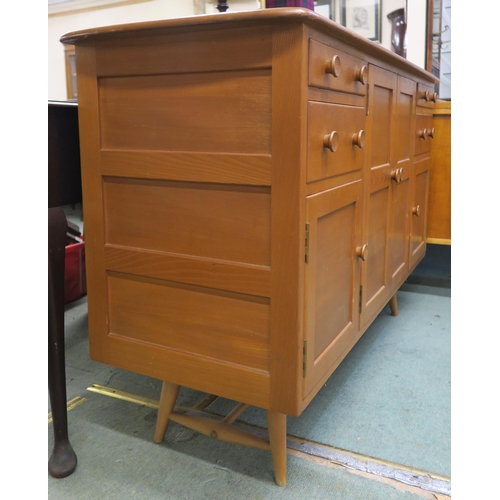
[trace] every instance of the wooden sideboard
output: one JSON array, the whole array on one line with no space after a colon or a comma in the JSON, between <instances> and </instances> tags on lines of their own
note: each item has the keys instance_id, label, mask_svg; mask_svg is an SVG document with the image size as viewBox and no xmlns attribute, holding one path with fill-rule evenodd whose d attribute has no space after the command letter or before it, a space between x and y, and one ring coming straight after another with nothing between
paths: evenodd
<instances>
[{"instance_id":1,"label":"wooden sideboard","mask_svg":"<svg viewBox=\"0 0 500 500\"><path fill-rule=\"evenodd\" d=\"M161 442L170 419L213 437L272 450L277 484L286 482L286 415L299 416L388 301L397 315L396 291L425 254L435 77L400 57L307 9L271 9L262 11L212 15L101 28L66 34L61 41L76 45L83 189L85 213L90 352L94 360L164 380L155 440ZM241 402L230 419L216 423L173 411L180 385ZM270 443L228 426L248 404L267 409Z\"/></svg>"}]
</instances>

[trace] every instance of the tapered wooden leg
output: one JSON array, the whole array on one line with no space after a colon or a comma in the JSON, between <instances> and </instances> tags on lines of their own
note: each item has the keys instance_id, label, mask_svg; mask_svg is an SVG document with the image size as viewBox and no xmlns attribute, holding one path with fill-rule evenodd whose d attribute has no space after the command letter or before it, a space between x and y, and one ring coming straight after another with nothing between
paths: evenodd
<instances>
[{"instance_id":1,"label":"tapered wooden leg","mask_svg":"<svg viewBox=\"0 0 500 500\"><path fill-rule=\"evenodd\" d=\"M275 475L275 481L280 486L286 486L286 481L287 450L286 441L287 436L286 427L286 415L284 414L272 411L266 411L270 443Z\"/></svg>"},{"instance_id":2,"label":"tapered wooden leg","mask_svg":"<svg viewBox=\"0 0 500 500\"><path fill-rule=\"evenodd\" d=\"M395 293L391 299L390 298L389 305L391 310L391 314L394 316L398 316L398 311L397 294Z\"/></svg>"},{"instance_id":3,"label":"tapered wooden leg","mask_svg":"<svg viewBox=\"0 0 500 500\"><path fill-rule=\"evenodd\" d=\"M180 386L175 384L164 381L162 386L162 390L160 400L155 433L154 442L159 443L163 441L168 425L170 416L174 408L176 400L179 394Z\"/></svg>"}]
</instances>

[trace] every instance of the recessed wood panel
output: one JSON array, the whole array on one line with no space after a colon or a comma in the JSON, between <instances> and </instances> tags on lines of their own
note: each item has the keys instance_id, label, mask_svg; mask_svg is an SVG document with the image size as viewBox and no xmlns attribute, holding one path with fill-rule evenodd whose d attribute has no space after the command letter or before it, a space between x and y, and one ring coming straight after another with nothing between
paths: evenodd
<instances>
[{"instance_id":1,"label":"recessed wood panel","mask_svg":"<svg viewBox=\"0 0 500 500\"><path fill-rule=\"evenodd\" d=\"M143 342L261 370L269 371L269 344L270 312L268 299L252 299L247 296L158 280L143 280L127 279L119 275L108 276L109 326L109 333Z\"/></svg>"},{"instance_id":2,"label":"recessed wood panel","mask_svg":"<svg viewBox=\"0 0 500 500\"><path fill-rule=\"evenodd\" d=\"M411 254L412 264L416 262L420 256L423 256L425 250L427 225L426 215L428 200L429 172L430 164L430 158L427 158L415 164L415 194L411 218ZM417 217L417 206L419 215Z\"/></svg>"},{"instance_id":3,"label":"recessed wood panel","mask_svg":"<svg viewBox=\"0 0 500 500\"><path fill-rule=\"evenodd\" d=\"M397 131L396 129L397 139L395 142L396 148L396 161L398 161L409 159L411 155L411 135L413 116L413 95L409 95L401 92L398 94L397 113Z\"/></svg>"},{"instance_id":4,"label":"recessed wood panel","mask_svg":"<svg viewBox=\"0 0 500 500\"><path fill-rule=\"evenodd\" d=\"M236 28L205 31L193 30L184 33L156 34L152 36L136 35L113 40L102 40L97 56L96 67L98 76L128 76L132 74L158 74L229 70L245 68L256 68L271 67L272 50L271 45L271 27L267 25L250 28Z\"/></svg>"},{"instance_id":5,"label":"recessed wood panel","mask_svg":"<svg viewBox=\"0 0 500 500\"><path fill-rule=\"evenodd\" d=\"M318 358L325 349L352 321L352 296L345 291L353 289L353 275L352 266L346 264L352 261L354 252L353 243L353 233L356 204L352 204L318 219L317 223L316 258L316 296L314 358Z\"/></svg>"},{"instance_id":6,"label":"recessed wood panel","mask_svg":"<svg viewBox=\"0 0 500 500\"><path fill-rule=\"evenodd\" d=\"M367 279L366 300L367 304L385 287L386 281L386 274L387 228L389 204L389 186L371 194L369 199L370 207L369 214L368 253L366 263L370 271L367 275Z\"/></svg>"},{"instance_id":7,"label":"recessed wood panel","mask_svg":"<svg viewBox=\"0 0 500 500\"><path fill-rule=\"evenodd\" d=\"M391 89L378 86L374 86L373 89L374 96L371 98L373 103L373 116L377 118L373 120L375 125L371 132L371 145L372 149L371 164L372 168L381 165L390 163L392 111L393 94L393 90Z\"/></svg>"},{"instance_id":8,"label":"recessed wood panel","mask_svg":"<svg viewBox=\"0 0 500 500\"><path fill-rule=\"evenodd\" d=\"M105 219L105 241L110 244L138 249L145 249L266 266L270 266L270 218L271 202L270 189L204 184L106 178L103 184Z\"/></svg>"},{"instance_id":9,"label":"recessed wood panel","mask_svg":"<svg viewBox=\"0 0 500 500\"><path fill-rule=\"evenodd\" d=\"M307 197L307 219L309 223L309 259L306 265L305 298L306 309L304 338L306 342L303 393L305 398L312 390L318 390L318 384L341 358L345 350L358 331L359 325L358 305L359 301L359 259L356 254L356 248L361 245L361 210L362 184L360 180Z\"/></svg>"},{"instance_id":10,"label":"recessed wood panel","mask_svg":"<svg viewBox=\"0 0 500 500\"><path fill-rule=\"evenodd\" d=\"M205 73L159 75L105 78L99 79L99 97L101 128L101 148L106 149L242 153L270 153L271 143L271 70L250 70L246 71L228 71Z\"/></svg>"},{"instance_id":11,"label":"recessed wood panel","mask_svg":"<svg viewBox=\"0 0 500 500\"><path fill-rule=\"evenodd\" d=\"M388 247L389 256L388 260L389 272L389 279L395 279L399 278L399 273L406 269L408 261L408 217L409 195L409 178L407 177L404 181L392 184L392 199L391 226L389 234Z\"/></svg>"}]
</instances>

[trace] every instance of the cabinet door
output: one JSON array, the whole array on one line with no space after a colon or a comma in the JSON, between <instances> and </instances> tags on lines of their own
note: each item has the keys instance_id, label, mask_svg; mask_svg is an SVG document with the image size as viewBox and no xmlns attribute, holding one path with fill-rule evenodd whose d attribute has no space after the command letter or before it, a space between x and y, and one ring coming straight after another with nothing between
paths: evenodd
<instances>
[{"instance_id":1,"label":"cabinet door","mask_svg":"<svg viewBox=\"0 0 500 500\"><path fill-rule=\"evenodd\" d=\"M393 135L394 145L394 168L391 173L391 204L388 240L388 255L387 268L389 289L394 290L403 282L407 274L409 267L408 261L409 257L408 246L410 230L409 225L410 197L410 180L413 174L413 166L414 116L416 89L416 83L403 77L398 77L398 85L396 107L396 124Z\"/></svg>"},{"instance_id":2,"label":"cabinet door","mask_svg":"<svg viewBox=\"0 0 500 500\"><path fill-rule=\"evenodd\" d=\"M359 329L359 259L357 255L361 250L361 217L362 183L361 180L309 196L306 205L308 226L305 289L304 380L304 398L319 384L323 383L356 340Z\"/></svg>"},{"instance_id":3,"label":"cabinet door","mask_svg":"<svg viewBox=\"0 0 500 500\"><path fill-rule=\"evenodd\" d=\"M362 265L362 279L361 320L362 324L370 320L389 299L388 263L390 224L390 208L392 203L391 174L395 170L392 147L394 130L397 82L397 75L372 65L369 70L369 99L368 114L367 162L365 169L364 218L363 242L368 244L368 254Z\"/></svg>"},{"instance_id":4,"label":"cabinet door","mask_svg":"<svg viewBox=\"0 0 500 500\"><path fill-rule=\"evenodd\" d=\"M410 266L411 270L425 255L427 234L427 214L430 172L430 157L426 157L414 163L414 186L413 203L411 209L411 224L410 247Z\"/></svg>"}]
</instances>

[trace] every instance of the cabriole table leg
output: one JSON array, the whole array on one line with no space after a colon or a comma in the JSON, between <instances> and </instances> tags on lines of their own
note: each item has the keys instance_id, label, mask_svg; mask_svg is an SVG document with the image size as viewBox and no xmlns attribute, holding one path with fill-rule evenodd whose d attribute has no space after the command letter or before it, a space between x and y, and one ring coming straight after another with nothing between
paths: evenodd
<instances>
[{"instance_id":1,"label":"cabriole table leg","mask_svg":"<svg viewBox=\"0 0 500 500\"><path fill-rule=\"evenodd\" d=\"M65 243L67 228L67 221L62 208L49 208L48 227L48 381L53 423L54 439L54 447L48 465L49 474L56 478L63 478L71 474L75 470L77 463L77 457L69 441L66 402L65 355L64 328L64 291Z\"/></svg>"}]
</instances>

